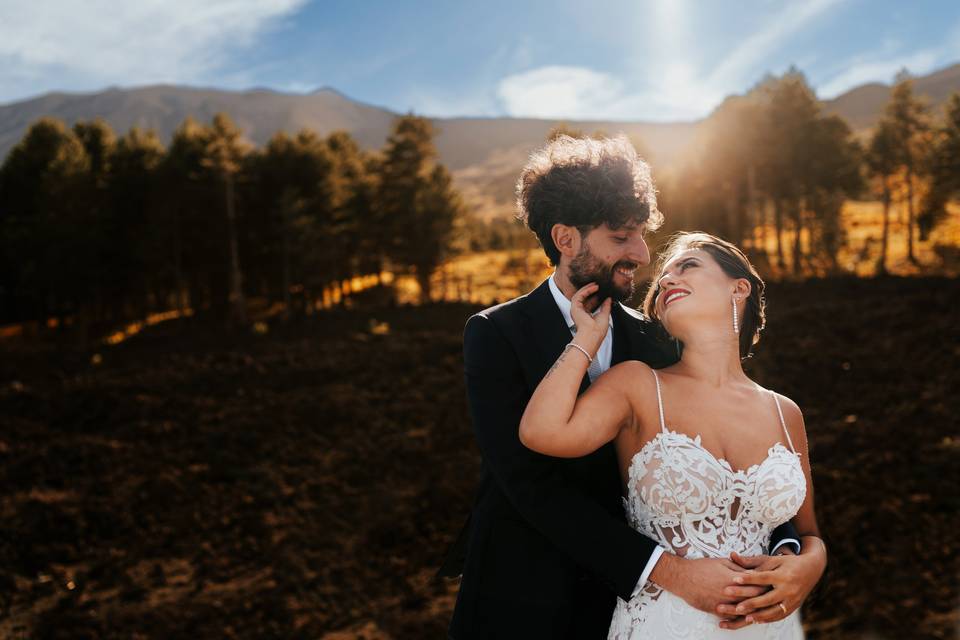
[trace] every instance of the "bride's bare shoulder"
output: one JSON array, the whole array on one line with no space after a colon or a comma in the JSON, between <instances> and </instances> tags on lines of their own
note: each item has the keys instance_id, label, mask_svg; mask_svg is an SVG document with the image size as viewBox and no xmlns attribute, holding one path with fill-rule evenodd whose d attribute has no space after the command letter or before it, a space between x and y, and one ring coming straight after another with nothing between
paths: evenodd
<instances>
[{"instance_id":1,"label":"bride's bare shoulder","mask_svg":"<svg viewBox=\"0 0 960 640\"><path fill-rule=\"evenodd\" d=\"M653 381L652 369L649 365L642 361L638 360L626 360L611 367L606 373L612 373L616 372L616 375L627 378L639 376L646 377Z\"/></svg>"},{"instance_id":2,"label":"bride's bare shoulder","mask_svg":"<svg viewBox=\"0 0 960 640\"><path fill-rule=\"evenodd\" d=\"M782 394L772 391L776 398L783 416L784 422L792 440L797 447L805 451L807 446L806 442L807 440L804 418L800 407L790 398Z\"/></svg>"},{"instance_id":3,"label":"bride's bare shoulder","mask_svg":"<svg viewBox=\"0 0 960 640\"><path fill-rule=\"evenodd\" d=\"M629 360L617 364L606 372L604 376L613 373L616 377L613 381L622 391L627 398L632 408L635 417L634 426L629 432L629 436L626 431L622 434L630 440L634 449L639 448L639 443L649 436L648 430L656 428L658 412L656 381L651 367L644 362L636 360Z\"/></svg>"},{"instance_id":4,"label":"bride's bare shoulder","mask_svg":"<svg viewBox=\"0 0 960 640\"><path fill-rule=\"evenodd\" d=\"M627 360L612 366L603 376L610 376L610 381L614 383L628 395L642 398L655 388L655 379L650 366L640 360Z\"/></svg>"},{"instance_id":5,"label":"bride's bare shoulder","mask_svg":"<svg viewBox=\"0 0 960 640\"><path fill-rule=\"evenodd\" d=\"M797 403L787 396L777 392L771 391L776 397L782 412L787 423L796 422L803 424L803 416L800 408Z\"/></svg>"}]
</instances>

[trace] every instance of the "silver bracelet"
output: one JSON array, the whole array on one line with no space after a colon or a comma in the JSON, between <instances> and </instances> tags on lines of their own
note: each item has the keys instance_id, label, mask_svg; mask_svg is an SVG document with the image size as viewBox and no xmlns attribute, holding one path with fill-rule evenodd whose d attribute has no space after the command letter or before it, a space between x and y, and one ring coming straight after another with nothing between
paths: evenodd
<instances>
[{"instance_id":1,"label":"silver bracelet","mask_svg":"<svg viewBox=\"0 0 960 640\"><path fill-rule=\"evenodd\" d=\"M583 353L588 359L589 363L593 363L593 359L586 350L575 343L572 342L567 344L564 348L564 352L570 347L574 347Z\"/></svg>"}]
</instances>

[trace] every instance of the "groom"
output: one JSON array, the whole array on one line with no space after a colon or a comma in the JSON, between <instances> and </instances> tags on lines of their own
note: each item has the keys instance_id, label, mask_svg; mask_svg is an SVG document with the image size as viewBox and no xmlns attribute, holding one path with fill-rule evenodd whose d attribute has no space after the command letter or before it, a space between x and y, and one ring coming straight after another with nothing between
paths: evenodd
<instances>
[{"instance_id":1,"label":"groom","mask_svg":"<svg viewBox=\"0 0 960 640\"><path fill-rule=\"evenodd\" d=\"M559 137L532 157L518 182L520 217L538 238L556 272L528 294L480 312L467 321L464 334L464 359L469 408L483 461L481 478L470 518L439 574L463 577L448 634L455 640L478 638L605 639L617 596L627 600L650 580L702 610L716 614L718 603L741 601L764 592L766 587L739 587L737 597L724 592L740 569L725 559L687 560L669 553L625 523L618 463L612 442L584 458L560 459L534 453L519 443L518 424L530 395L576 331L570 316L570 296L589 281L600 284L599 300L614 297L609 331L580 389L581 394L607 367L634 358L658 369L677 361L676 349L657 339L653 324L642 314L620 303L633 295L635 270L651 261L644 235L662 222L648 165L640 159L626 137L596 140ZM788 522L774 531L771 552L800 551L794 528ZM801 592L806 596L820 575L812 571L809 577L801 573Z\"/></svg>"}]
</instances>

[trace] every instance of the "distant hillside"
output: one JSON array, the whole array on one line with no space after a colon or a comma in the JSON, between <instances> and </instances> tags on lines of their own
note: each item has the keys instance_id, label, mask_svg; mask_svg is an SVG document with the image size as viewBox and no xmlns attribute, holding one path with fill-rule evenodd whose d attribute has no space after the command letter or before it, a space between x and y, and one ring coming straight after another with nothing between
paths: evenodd
<instances>
[{"instance_id":1,"label":"distant hillside","mask_svg":"<svg viewBox=\"0 0 960 640\"><path fill-rule=\"evenodd\" d=\"M43 116L60 118L70 124L78 120L102 117L119 133L135 126L155 129L164 141L168 142L176 127L188 116L208 123L217 112L228 112L252 141L262 145L277 130L295 131L307 126L323 134L338 129L348 129L364 146L380 146L394 116L390 111L356 102L331 89L322 89L307 95L286 94L262 89L240 92L162 85L128 89L113 88L93 94L53 93L0 107L0 156L5 156L8 150L19 140L30 123Z\"/></svg>"},{"instance_id":2,"label":"distant hillside","mask_svg":"<svg viewBox=\"0 0 960 640\"><path fill-rule=\"evenodd\" d=\"M134 126L155 129L166 143L174 130L188 115L202 122L208 122L219 111L228 112L252 142L262 146L277 130L293 132L306 127L324 135L336 129L347 129L365 148L377 148L383 145L395 114L389 110L355 101L328 87L307 95L281 93L261 88L242 92L164 85L127 89L112 88L97 93L81 94L59 92L0 106L0 159L20 140L29 124L43 116L57 117L72 125L76 121L103 117L119 134ZM530 151L542 143L547 133L561 121L511 118L437 118L433 120L439 132L436 143L442 159L452 170L469 203L485 215L506 215L513 209L513 187L518 173ZM668 164L694 141L698 122L658 123L583 121L568 121L566 125L589 132L622 132L638 141L653 164ZM826 111L846 118L854 129L863 133L875 124L890 94L890 86L874 83L861 86L823 104ZM915 80L916 92L927 96L935 107L941 105L952 91L960 91L960 63Z\"/></svg>"},{"instance_id":3,"label":"distant hillside","mask_svg":"<svg viewBox=\"0 0 960 640\"><path fill-rule=\"evenodd\" d=\"M863 132L872 128L881 116L884 106L889 99L892 87L886 84L870 83L852 89L832 100L823 102L826 113L839 115L847 120L855 131ZM924 76L917 77L913 82L916 95L925 96L936 113L952 93L960 91L960 64L956 64Z\"/></svg>"}]
</instances>

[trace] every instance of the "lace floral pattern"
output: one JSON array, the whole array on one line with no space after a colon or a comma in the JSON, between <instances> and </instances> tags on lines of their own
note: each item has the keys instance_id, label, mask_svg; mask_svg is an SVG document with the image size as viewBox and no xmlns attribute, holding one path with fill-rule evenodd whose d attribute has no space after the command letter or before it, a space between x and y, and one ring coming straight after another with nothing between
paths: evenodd
<instances>
[{"instance_id":1,"label":"lace floral pattern","mask_svg":"<svg viewBox=\"0 0 960 640\"><path fill-rule=\"evenodd\" d=\"M734 470L726 460L717 458L701 445L700 436L693 437L662 427L662 431L635 454L629 466L628 497L623 500L630 525L675 554L689 558L728 557L732 550L747 556L766 553L772 531L797 513L806 495L806 482L797 454L779 442L770 447L764 460L744 470ZM719 629L717 617L697 610L679 598L648 581L631 601L618 600L608 638L618 640L659 638L803 638L797 611L777 623L747 626L735 632Z\"/></svg>"}]
</instances>

